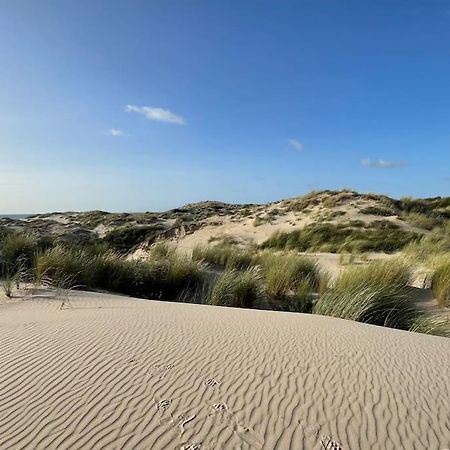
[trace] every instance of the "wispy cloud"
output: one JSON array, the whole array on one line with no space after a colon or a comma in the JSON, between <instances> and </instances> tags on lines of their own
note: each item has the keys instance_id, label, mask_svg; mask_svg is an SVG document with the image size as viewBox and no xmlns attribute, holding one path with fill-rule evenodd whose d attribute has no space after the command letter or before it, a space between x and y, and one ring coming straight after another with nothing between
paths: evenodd
<instances>
[{"instance_id":1,"label":"wispy cloud","mask_svg":"<svg viewBox=\"0 0 450 450\"><path fill-rule=\"evenodd\" d=\"M185 125L185 119L181 116L174 113L169 110L153 107L146 106L142 106L126 105L125 110L127 112L141 114L149 120L159 121L181 125Z\"/></svg>"},{"instance_id":2,"label":"wispy cloud","mask_svg":"<svg viewBox=\"0 0 450 450\"><path fill-rule=\"evenodd\" d=\"M118 137L125 136L125 132L123 130L116 128L112 128L108 130L107 134L114 137Z\"/></svg>"},{"instance_id":3,"label":"wispy cloud","mask_svg":"<svg viewBox=\"0 0 450 450\"><path fill-rule=\"evenodd\" d=\"M298 151L302 151L303 149L303 145L299 140L295 139L289 139L289 143L294 149Z\"/></svg>"},{"instance_id":4,"label":"wispy cloud","mask_svg":"<svg viewBox=\"0 0 450 450\"><path fill-rule=\"evenodd\" d=\"M386 169L399 168L407 166L407 162L405 161L394 161L378 159L378 160L365 159L360 162L363 166L371 168Z\"/></svg>"}]
</instances>

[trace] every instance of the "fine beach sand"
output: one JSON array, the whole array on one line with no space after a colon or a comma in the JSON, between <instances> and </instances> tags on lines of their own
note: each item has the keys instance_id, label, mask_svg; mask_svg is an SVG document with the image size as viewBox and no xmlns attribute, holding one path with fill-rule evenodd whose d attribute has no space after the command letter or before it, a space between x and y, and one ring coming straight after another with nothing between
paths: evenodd
<instances>
[{"instance_id":1,"label":"fine beach sand","mask_svg":"<svg viewBox=\"0 0 450 450\"><path fill-rule=\"evenodd\" d=\"M399 331L320 316L141 300L104 294L73 292L64 303L42 291L40 296L27 296L0 304L0 449L124 448L129 449L308 449L333 448L333 440L344 449L450 449L450 339Z\"/></svg>"}]
</instances>

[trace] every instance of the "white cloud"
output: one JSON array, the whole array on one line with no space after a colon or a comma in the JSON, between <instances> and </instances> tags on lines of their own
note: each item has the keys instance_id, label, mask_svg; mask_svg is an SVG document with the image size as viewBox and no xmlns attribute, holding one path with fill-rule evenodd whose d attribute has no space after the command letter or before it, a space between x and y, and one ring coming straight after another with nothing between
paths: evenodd
<instances>
[{"instance_id":1,"label":"white cloud","mask_svg":"<svg viewBox=\"0 0 450 450\"><path fill-rule=\"evenodd\" d=\"M160 121L170 123L181 125L185 125L185 120L182 116L175 114L169 110L164 110L166 109L144 106L138 106L128 105L124 108L126 112L130 112L140 114L150 120Z\"/></svg>"},{"instance_id":2,"label":"white cloud","mask_svg":"<svg viewBox=\"0 0 450 450\"><path fill-rule=\"evenodd\" d=\"M381 160L383 159L375 160L365 159L361 161L361 164L366 167L383 169L398 168L404 167L408 164L407 163L406 161L397 161Z\"/></svg>"},{"instance_id":3,"label":"white cloud","mask_svg":"<svg viewBox=\"0 0 450 450\"><path fill-rule=\"evenodd\" d=\"M116 128L113 128L109 129L107 134L111 135L109 136L118 137L125 136L125 134L123 130Z\"/></svg>"},{"instance_id":4,"label":"white cloud","mask_svg":"<svg viewBox=\"0 0 450 450\"><path fill-rule=\"evenodd\" d=\"M302 151L303 149L303 144L299 141L296 139L289 139L289 143L294 149L298 151Z\"/></svg>"}]
</instances>

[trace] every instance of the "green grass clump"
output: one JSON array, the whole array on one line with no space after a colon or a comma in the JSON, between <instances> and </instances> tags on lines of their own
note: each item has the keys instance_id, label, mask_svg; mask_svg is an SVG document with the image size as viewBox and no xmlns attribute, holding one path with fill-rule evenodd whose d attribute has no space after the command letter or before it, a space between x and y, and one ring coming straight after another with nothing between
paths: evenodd
<instances>
[{"instance_id":1,"label":"green grass clump","mask_svg":"<svg viewBox=\"0 0 450 450\"><path fill-rule=\"evenodd\" d=\"M301 284L306 281L312 290L318 288L320 274L317 264L312 260L306 257L299 255L294 252L289 252L278 254L265 251L260 255L259 260L261 266L264 274L267 294L274 298L280 298L284 297L292 292L296 292Z\"/></svg>"},{"instance_id":2,"label":"green grass clump","mask_svg":"<svg viewBox=\"0 0 450 450\"><path fill-rule=\"evenodd\" d=\"M311 280L305 277L298 285L294 295L287 298L287 309L292 312L311 313L313 308L314 292L315 289L312 285Z\"/></svg>"},{"instance_id":3,"label":"green grass clump","mask_svg":"<svg viewBox=\"0 0 450 450\"><path fill-rule=\"evenodd\" d=\"M434 315L425 315L416 319L412 324L409 329L409 331L440 336L445 337L450 337L450 323L448 319Z\"/></svg>"},{"instance_id":4,"label":"green grass clump","mask_svg":"<svg viewBox=\"0 0 450 450\"><path fill-rule=\"evenodd\" d=\"M327 290L314 307L313 312L317 314L327 315L362 322L407 330L421 317L421 312L410 298L410 288L407 286L410 278L410 271L407 264L398 260L392 261L377 261L362 267L352 267L346 270L335 282L334 286Z\"/></svg>"},{"instance_id":5,"label":"green grass clump","mask_svg":"<svg viewBox=\"0 0 450 450\"><path fill-rule=\"evenodd\" d=\"M403 248L407 244L418 239L418 234L411 231L403 230L391 222L384 220L365 225L349 223L336 224L328 223L315 223L307 226L303 229L290 232L276 232L263 244L263 248L294 249L301 251L311 251L326 250L334 253L344 251L355 251L360 253L369 251L378 252L393 252Z\"/></svg>"},{"instance_id":6,"label":"green grass clump","mask_svg":"<svg viewBox=\"0 0 450 450\"><path fill-rule=\"evenodd\" d=\"M38 248L38 240L33 236L29 234L18 232L16 232L6 234L1 246L1 252L2 274L12 276L16 274L16 272L23 268L28 269L32 267L34 256Z\"/></svg>"},{"instance_id":7,"label":"green grass clump","mask_svg":"<svg viewBox=\"0 0 450 450\"><path fill-rule=\"evenodd\" d=\"M186 256L177 254L173 249L157 247L151 251L148 260L128 260L116 252L110 251L95 255L89 253L85 251L59 245L37 255L35 269L37 283L46 283L52 285L66 284L69 279L72 287L79 287L104 290L145 298L157 298L171 300L175 300L182 290L193 288L200 283L202 278L201 265Z\"/></svg>"},{"instance_id":8,"label":"green grass clump","mask_svg":"<svg viewBox=\"0 0 450 450\"><path fill-rule=\"evenodd\" d=\"M427 230L431 230L444 224L445 220L441 217L437 216L431 216L423 214L417 213L408 213L400 217L404 220L404 221L413 226L419 228Z\"/></svg>"},{"instance_id":9,"label":"green grass clump","mask_svg":"<svg viewBox=\"0 0 450 450\"><path fill-rule=\"evenodd\" d=\"M65 280L71 279L71 284L82 286L86 285L86 280L87 274L91 274L91 271L93 258L88 257L84 251L71 249L60 245L58 245L36 255L35 266L35 279L37 283L60 284Z\"/></svg>"},{"instance_id":10,"label":"green grass clump","mask_svg":"<svg viewBox=\"0 0 450 450\"><path fill-rule=\"evenodd\" d=\"M450 306L450 255L446 255L448 256L442 258L436 265L434 272L432 276L432 289L440 305L448 307Z\"/></svg>"},{"instance_id":11,"label":"green grass clump","mask_svg":"<svg viewBox=\"0 0 450 450\"><path fill-rule=\"evenodd\" d=\"M403 253L412 261L428 264L437 257L444 256L450 254L450 222L445 225L435 229L431 232L417 240L410 243L403 249Z\"/></svg>"},{"instance_id":12,"label":"green grass clump","mask_svg":"<svg viewBox=\"0 0 450 450\"><path fill-rule=\"evenodd\" d=\"M391 208L389 208L382 206L368 206L364 208L359 211L363 214L382 216L388 217L389 216L395 215L395 211Z\"/></svg>"},{"instance_id":13,"label":"green grass clump","mask_svg":"<svg viewBox=\"0 0 450 450\"><path fill-rule=\"evenodd\" d=\"M219 277L214 286L211 293L210 303L213 305L239 307L250 308L259 300L263 297L263 287L261 275L258 268L253 267L244 271L230 270L225 272Z\"/></svg>"},{"instance_id":14,"label":"green grass clump","mask_svg":"<svg viewBox=\"0 0 450 450\"><path fill-rule=\"evenodd\" d=\"M201 247L203 246L197 246L193 249L192 258L196 261L204 261L211 264L221 266L230 269L240 269L238 270L246 269L256 264L255 254L253 251L233 245L223 244L218 244L216 245Z\"/></svg>"},{"instance_id":15,"label":"green grass clump","mask_svg":"<svg viewBox=\"0 0 450 450\"><path fill-rule=\"evenodd\" d=\"M450 197L440 197L421 199L416 199L409 197L404 197L397 201L396 200L396 205L402 212L407 213L414 213L423 214L431 216L443 215L445 217L450 218Z\"/></svg>"},{"instance_id":16,"label":"green grass clump","mask_svg":"<svg viewBox=\"0 0 450 450\"><path fill-rule=\"evenodd\" d=\"M372 285L381 285L383 284L402 288L408 286L411 280L412 272L410 264L404 259L400 257L373 261L366 265L362 266L352 266L346 269L340 276L336 282L335 286L345 287L346 285L350 286L361 285L359 286Z\"/></svg>"}]
</instances>

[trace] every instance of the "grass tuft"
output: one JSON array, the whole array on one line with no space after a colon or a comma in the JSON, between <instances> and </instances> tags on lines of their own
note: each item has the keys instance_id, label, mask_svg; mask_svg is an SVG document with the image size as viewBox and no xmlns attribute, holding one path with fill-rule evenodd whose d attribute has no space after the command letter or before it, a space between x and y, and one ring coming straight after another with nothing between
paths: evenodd
<instances>
[{"instance_id":1,"label":"grass tuft","mask_svg":"<svg viewBox=\"0 0 450 450\"><path fill-rule=\"evenodd\" d=\"M397 260L371 262L368 266L347 268L335 282L334 286L327 290L314 307L313 312L319 314L337 317L373 324L408 330L421 315L421 312L410 299L410 289L408 285L411 273L409 267L405 262Z\"/></svg>"},{"instance_id":2,"label":"grass tuft","mask_svg":"<svg viewBox=\"0 0 450 450\"><path fill-rule=\"evenodd\" d=\"M217 280L212 290L210 301L212 305L250 308L259 300L263 298L263 287L260 269L253 267L243 271L231 270L225 271Z\"/></svg>"},{"instance_id":3,"label":"grass tuft","mask_svg":"<svg viewBox=\"0 0 450 450\"><path fill-rule=\"evenodd\" d=\"M267 294L274 298L281 298L293 292L297 291L302 283L307 282L311 289L318 289L320 274L317 264L312 260L293 252L278 253L264 252L258 257L265 277Z\"/></svg>"},{"instance_id":4,"label":"grass tuft","mask_svg":"<svg viewBox=\"0 0 450 450\"><path fill-rule=\"evenodd\" d=\"M450 256L448 255L439 259L436 263L434 272L432 276L432 289L437 299L439 304L446 307L450 307Z\"/></svg>"}]
</instances>

